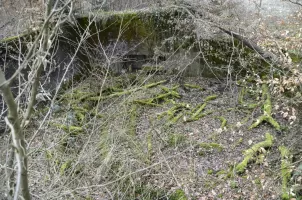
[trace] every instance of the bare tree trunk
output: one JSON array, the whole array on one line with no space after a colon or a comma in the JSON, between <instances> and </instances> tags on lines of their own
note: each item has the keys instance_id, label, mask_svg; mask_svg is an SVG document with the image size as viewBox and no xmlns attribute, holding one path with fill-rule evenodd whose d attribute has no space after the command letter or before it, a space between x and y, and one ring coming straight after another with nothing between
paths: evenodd
<instances>
[{"instance_id":1,"label":"bare tree trunk","mask_svg":"<svg viewBox=\"0 0 302 200\"><path fill-rule=\"evenodd\" d=\"M52 14L52 4L55 0L48 0L45 15L45 22L42 30L42 34L40 38L41 42L41 45L38 51L38 55L33 63L32 77L28 78L31 83L31 90L30 95L25 114L21 123L20 121L17 109L17 105L14 98L11 90L10 85L12 81L24 66L28 63L34 52L39 43L39 36L35 41L35 43L31 49L28 53L24 62L20 65L18 69L13 76L6 80L3 72L0 68L0 89L2 93L4 100L8 107L9 115L5 120L11 131L12 143L13 148L9 154L7 171L8 185L8 194L9 198L13 198L14 200L21 199L30 200L30 195L28 183L27 166L27 157L25 141L24 134L22 133L22 129L30 119L32 112L33 107L35 103L36 99L37 92L39 87L40 75L43 69L47 64L47 53L49 50L49 38L50 40L49 20ZM15 174L13 170L14 162L15 157L16 158L18 169L15 189L13 191L14 183L14 176Z\"/></svg>"},{"instance_id":2,"label":"bare tree trunk","mask_svg":"<svg viewBox=\"0 0 302 200\"><path fill-rule=\"evenodd\" d=\"M14 193L14 200L19 199L19 190L21 190L21 195L23 199L28 200L30 199L30 194L28 185L27 166L27 156L24 135L21 129L20 121L18 116L17 105L15 101L9 85L6 82L4 74L2 70L0 70L0 85L1 85L0 89L2 93L3 98L7 105L9 113L5 120L7 124L11 130L13 147L15 152L18 168L18 176Z\"/></svg>"}]
</instances>

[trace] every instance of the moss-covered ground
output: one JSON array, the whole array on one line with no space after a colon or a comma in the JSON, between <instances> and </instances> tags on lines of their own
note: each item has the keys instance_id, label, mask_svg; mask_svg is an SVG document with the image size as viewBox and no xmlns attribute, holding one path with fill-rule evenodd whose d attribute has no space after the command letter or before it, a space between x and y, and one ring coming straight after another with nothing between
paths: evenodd
<instances>
[{"instance_id":1,"label":"moss-covered ground","mask_svg":"<svg viewBox=\"0 0 302 200\"><path fill-rule=\"evenodd\" d=\"M192 77L185 77L182 82L168 81L167 76L159 74L149 78L136 74L124 74L114 77L91 77L63 93L55 104L59 109L52 113L48 121L33 140L29 160L31 183L51 188L47 193L41 191L40 199L55 199L59 198L70 199L195 199L277 199L286 193L289 186L289 171L282 168L290 166L287 150L278 150L278 139L280 130L266 122L251 128L256 119L266 112L267 98L258 102L256 107L243 106L269 95L270 91L264 86L242 92L243 85L227 85L212 79ZM36 121L30 125L33 129L41 123L47 108L35 116ZM270 115L274 112L274 98L270 95ZM135 84L131 84L126 76L134 76ZM27 132L29 139L32 133ZM61 186L65 188L62 194ZM280 119L275 117L276 122Z\"/></svg>"}]
</instances>

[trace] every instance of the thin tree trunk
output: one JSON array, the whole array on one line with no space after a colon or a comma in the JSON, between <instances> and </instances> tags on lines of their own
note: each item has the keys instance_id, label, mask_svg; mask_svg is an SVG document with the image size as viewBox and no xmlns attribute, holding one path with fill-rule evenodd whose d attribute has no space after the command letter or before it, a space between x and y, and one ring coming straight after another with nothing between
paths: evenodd
<instances>
[{"instance_id":1,"label":"thin tree trunk","mask_svg":"<svg viewBox=\"0 0 302 200\"><path fill-rule=\"evenodd\" d=\"M4 100L8 107L8 117L4 118L7 124L11 130L13 147L15 152L18 168L18 176L14 193L14 200L19 199L19 190L21 190L21 195L23 199L28 200L30 199L30 194L28 185L27 166L27 156L24 135L21 129L20 121L18 116L17 105L15 101L9 85L6 82L4 74L2 70L0 70L0 85L2 85L0 88Z\"/></svg>"}]
</instances>

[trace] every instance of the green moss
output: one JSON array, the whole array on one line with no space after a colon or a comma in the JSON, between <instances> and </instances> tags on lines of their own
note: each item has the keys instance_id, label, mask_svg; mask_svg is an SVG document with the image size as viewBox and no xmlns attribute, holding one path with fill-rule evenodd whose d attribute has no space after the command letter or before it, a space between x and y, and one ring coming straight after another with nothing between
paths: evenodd
<instances>
[{"instance_id":1,"label":"green moss","mask_svg":"<svg viewBox=\"0 0 302 200\"><path fill-rule=\"evenodd\" d=\"M218 176L218 178L226 180L232 178L234 178L234 172L233 167L230 167L228 171L224 170L219 170L221 171L216 172L216 176Z\"/></svg>"},{"instance_id":2,"label":"green moss","mask_svg":"<svg viewBox=\"0 0 302 200\"><path fill-rule=\"evenodd\" d=\"M254 109L255 108L260 104L256 103L250 103L245 106L249 109Z\"/></svg>"},{"instance_id":3,"label":"green moss","mask_svg":"<svg viewBox=\"0 0 302 200\"><path fill-rule=\"evenodd\" d=\"M103 90L102 91L102 95L106 95L105 96L118 92L123 92L123 89L118 87L108 87Z\"/></svg>"},{"instance_id":4,"label":"green moss","mask_svg":"<svg viewBox=\"0 0 302 200\"><path fill-rule=\"evenodd\" d=\"M148 84L142 87L146 89L151 88L158 86L167 82L167 80L163 80L158 82Z\"/></svg>"},{"instance_id":5,"label":"green moss","mask_svg":"<svg viewBox=\"0 0 302 200\"><path fill-rule=\"evenodd\" d=\"M171 119L170 118L170 123L173 124L177 122L184 114L182 113L178 113L176 116Z\"/></svg>"},{"instance_id":6,"label":"green moss","mask_svg":"<svg viewBox=\"0 0 302 200\"><path fill-rule=\"evenodd\" d=\"M211 95L207 97L206 97L204 101L207 102L213 100L214 100L219 96L215 95Z\"/></svg>"},{"instance_id":7,"label":"green moss","mask_svg":"<svg viewBox=\"0 0 302 200\"><path fill-rule=\"evenodd\" d=\"M271 115L272 111L272 106L271 99L269 91L267 84L263 84L262 87L262 98L264 101L263 109L264 113L264 114L257 118L256 122L255 122L248 128L251 129L252 129L256 127L264 121L265 121L271 124L275 129L279 131L281 130L280 126L277 121L274 120Z\"/></svg>"},{"instance_id":8,"label":"green moss","mask_svg":"<svg viewBox=\"0 0 302 200\"><path fill-rule=\"evenodd\" d=\"M207 111L209 112L201 113L195 117L194 118L192 117L188 119L187 118L185 122L189 122L196 121L204 117L213 113L213 111Z\"/></svg>"},{"instance_id":9,"label":"green moss","mask_svg":"<svg viewBox=\"0 0 302 200\"><path fill-rule=\"evenodd\" d=\"M255 184L259 186L263 185L261 183L261 182L260 178L256 178L254 181Z\"/></svg>"},{"instance_id":10,"label":"green moss","mask_svg":"<svg viewBox=\"0 0 302 200\"><path fill-rule=\"evenodd\" d=\"M226 174L228 173L224 170L221 170L217 172L216 175L219 175L217 176Z\"/></svg>"},{"instance_id":11,"label":"green moss","mask_svg":"<svg viewBox=\"0 0 302 200\"><path fill-rule=\"evenodd\" d=\"M164 112L159 115L158 114L158 119L160 119L165 116L168 116L169 122L170 123L174 124L175 123L184 115L183 111L189 108L189 104L183 103L177 103L171 102L175 105L168 110Z\"/></svg>"},{"instance_id":12,"label":"green moss","mask_svg":"<svg viewBox=\"0 0 302 200\"><path fill-rule=\"evenodd\" d=\"M87 113L88 111L88 110L82 107L77 106L73 105L72 108L73 110L80 111L82 113Z\"/></svg>"},{"instance_id":13,"label":"green moss","mask_svg":"<svg viewBox=\"0 0 302 200\"><path fill-rule=\"evenodd\" d=\"M77 111L75 113L76 118L80 125L81 124L84 122L85 118L85 114L81 113L83 112Z\"/></svg>"},{"instance_id":14,"label":"green moss","mask_svg":"<svg viewBox=\"0 0 302 200\"><path fill-rule=\"evenodd\" d=\"M177 189L175 192L170 195L169 200L188 200L188 198L186 196L184 191L180 189Z\"/></svg>"},{"instance_id":15,"label":"green moss","mask_svg":"<svg viewBox=\"0 0 302 200\"><path fill-rule=\"evenodd\" d=\"M193 110L197 110L192 114L191 118L194 119L198 117L196 116L199 116L204 109L206 107L207 103L203 103L199 105Z\"/></svg>"},{"instance_id":16,"label":"green moss","mask_svg":"<svg viewBox=\"0 0 302 200\"><path fill-rule=\"evenodd\" d=\"M234 148L241 144L242 144L243 140L243 138L239 138L238 141L237 141L233 144L232 148Z\"/></svg>"},{"instance_id":17,"label":"green moss","mask_svg":"<svg viewBox=\"0 0 302 200\"><path fill-rule=\"evenodd\" d=\"M174 90L177 88L171 88L161 87L161 88L163 91L163 93L160 93L151 98L140 100L135 100L134 103L135 103L152 106L159 106L159 105L169 101L171 99L180 98L180 96L178 92ZM175 110L170 112L176 112L175 108L176 109L180 106L178 105L175 106L177 107L172 109ZM172 113L167 113L170 114Z\"/></svg>"},{"instance_id":18,"label":"green moss","mask_svg":"<svg viewBox=\"0 0 302 200\"><path fill-rule=\"evenodd\" d=\"M64 175L68 169L70 169L72 163L73 162L69 160L65 162L61 165L60 170L60 175Z\"/></svg>"},{"instance_id":19,"label":"green moss","mask_svg":"<svg viewBox=\"0 0 302 200\"><path fill-rule=\"evenodd\" d=\"M244 101L245 89L245 87L242 87L239 94L238 101L239 104L243 105Z\"/></svg>"},{"instance_id":20,"label":"green moss","mask_svg":"<svg viewBox=\"0 0 302 200\"><path fill-rule=\"evenodd\" d=\"M51 151L47 150L45 151L46 157L48 160L52 160L54 157L53 158L53 153Z\"/></svg>"},{"instance_id":21,"label":"green moss","mask_svg":"<svg viewBox=\"0 0 302 200\"><path fill-rule=\"evenodd\" d=\"M215 117L221 121L221 125L220 128L223 129L224 129L225 126L226 128L227 121L224 117L220 116L221 117Z\"/></svg>"},{"instance_id":22,"label":"green moss","mask_svg":"<svg viewBox=\"0 0 302 200\"><path fill-rule=\"evenodd\" d=\"M142 100L134 100L134 104L135 103L148 106L157 107L155 106L160 106L160 104L154 103L152 103L152 99L146 99Z\"/></svg>"},{"instance_id":23,"label":"green moss","mask_svg":"<svg viewBox=\"0 0 302 200\"><path fill-rule=\"evenodd\" d=\"M140 44L147 47L144 51L151 51L163 38L167 38L173 34L177 35L183 35L184 30L176 30L175 24L175 19L185 18L185 14L182 9L173 8L165 9L160 9L150 9L137 11L115 11L98 13L100 12L90 12L89 17L88 14L77 17L78 24L84 31L89 24L89 20L95 16L95 23L89 26L91 36L88 41L94 42L96 41L106 45L111 41L117 40L123 41L129 44L134 41L140 41ZM179 43L175 48L174 43L169 45L175 49L181 45ZM179 40L185 40L185 38L178 36Z\"/></svg>"},{"instance_id":24,"label":"green moss","mask_svg":"<svg viewBox=\"0 0 302 200\"><path fill-rule=\"evenodd\" d=\"M157 74L165 72L165 68L162 66L161 66L153 65L155 66L151 65L144 65L142 68L142 72L146 73L147 74Z\"/></svg>"},{"instance_id":25,"label":"green moss","mask_svg":"<svg viewBox=\"0 0 302 200\"><path fill-rule=\"evenodd\" d=\"M21 35L12 36L10 37L4 38L0 40L0 43L4 43L11 42L11 41L19 39L19 38L25 36L21 34Z\"/></svg>"},{"instance_id":26,"label":"green moss","mask_svg":"<svg viewBox=\"0 0 302 200\"><path fill-rule=\"evenodd\" d=\"M136 92L140 90L152 88L157 86L166 82L166 80L165 80L157 82L148 84L141 87L129 89L130 90L126 90L115 92L109 95L103 96L96 96L87 98L87 100L96 101L102 100L109 99L122 96L123 95L132 94L130 93Z\"/></svg>"},{"instance_id":27,"label":"green moss","mask_svg":"<svg viewBox=\"0 0 302 200\"><path fill-rule=\"evenodd\" d=\"M188 89L196 89L204 91L203 90L205 89L197 85L189 84L184 84L183 86Z\"/></svg>"},{"instance_id":28,"label":"green moss","mask_svg":"<svg viewBox=\"0 0 302 200\"><path fill-rule=\"evenodd\" d=\"M126 197L125 199L140 199L145 200L166 199L167 197L166 191L162 189L158 188L151 187L150 185L146 186L147 185L136 185L135 188L135 196L129 197L128 198Z\"/></svg>"},{"instance_id":29,"label":"green moss","mask_svg":"<svg viewBox=\"0 0 302 200\"><path fill-rule=\"evenodd\" d=\"M283 200L289 200L291 197L290 193L290 189L288 187L288 183L291 177L291 173L292 171L291 167L292 161L292 156L289 151L285 146L280 146L279 149L281 156L281 168L282 186L282 196L281 196Z\"/></svg>"},{"instance_id":30,"label":"green moss","mask_svg":"<svg viewBox=\"0 0 302 200\"><path fill-rule=\"evenodd\" d=\"M219 151L217 152L221 152L224 148L223 146L217 143L200 143L199 146L200 148L208 150L213 150L215 149Z\"/></svg>"},{"instance_id":31,"label":"green moss","mask_svg":"<svg viewBox=\"0 0 302 200\"><path fill-rule=\"evenodd\" d=\"M69 125L71 126L61 124L53 123L52 125L63 130L67 133L68 133L72 134L77 135L81 133L83 133L83 131L84 131L82 127L80 127Z\"/></svg>"},{"instance_id":32,"label":"green moss","mask_svg":"<svg viewBox=\"0 0 302 200\"><path fill-rule=\"evenodd\" d=\"M202 113L202 112L205 108L207 104L207 102L208 102L217 98L217 95L212 95L207 97L206 97L204 101L204 103L200 104L193 109L191 113L191 117L190 118L186 120L186 122L190 122L198 120L203 117L207 115L213 113L210 111L206 113Z\"/></svg>"},{"instance_id":33,"label":"green moss","mask_svg":"<svg viewBox=\"0 0 302 200\"><path fill-rule=\"evenodd\" d=\"M72 91L63 95L62 96L61 101L64 100L70 101L73 100L75 102L79 102L91 96L95 96L95 93L88 92L84 92L80 89L76 89Z\"/></svg>"},{"instance_id":34,"label":"green moss","mask_svg":"<svg viewBox=\"0 0 302 200\"><path fill-rule=\"evenodd\" d=\"M293 63L300 64L302 60L302 56L301 55L298 51L292 50L293 51L289 51L289 55L292 60Z\"/></svg>"},{"instance_id":35,"label":"green moss","mask_svg":"<svg viewBox=\"0 0 302 200\"><path fill-rule=\"evenodd\" d=\"M241 173L243 173L245 170L249 162L254 159L254 157L259 150L259 149L264 148L268 148L272 146L273 142L273 137L270 133L266 133L265 138L266 136L266 140L262 142L258 143L254 145L250 148L245 151L244 152L244 157L243 161L236 166L236 172Z\"/></svg>"},{"instance_id":36,"label":"green moss","mask_svg":"<svg viewBox=\"0 0 302 200\"><path fill-rule=\"evenodd\" d=\"M256 158L256 164L263 164L265 156L262 152L261 154L259 154Z\"/></svg>"},{"instance_id":37,"label":"green moss","mask_svg":"<svg viewBox=\"0 0 302 200\"><path fill-rule=\"evenodd\" d=\"M0 40L0 45L3 44L14 43L18 43L20 39L21 42L32 40L35 36L36 35L38 34L39 30L28 30L18 35L13 36L4 38Z\"/></svg>"},{"instance_id":38,"label":"green moss","mask_svg":"<svg viewBox=\"0 0 302 200\"><path fill-rule=\"evenodd\" d=\"M215 172L211 169L208 169L207 172L207 174L211 175Z\"/></svg>"},{"instance_id":39,"label":"green moss","mask_svg":"<svg viewBox=\"0 0 302 200\"><path fill-rule=\"evenodd\" d=\"M169 146L174 147L176 147L182 144L186 143L187 139L185 135L181 134L173 134L169 135L169 137L168 142Z\"/></svg>"},{"instance_id":40,"label":"green moss","mask_svg":"<svg viewBox=\"0 0 302 200\"><path fill-rule=\"evenodd\" d=\"M232 180L230 183L230 185L231 189L235 189L238 188L238 183L236 181Z\"/></svg>"}]
</instances>

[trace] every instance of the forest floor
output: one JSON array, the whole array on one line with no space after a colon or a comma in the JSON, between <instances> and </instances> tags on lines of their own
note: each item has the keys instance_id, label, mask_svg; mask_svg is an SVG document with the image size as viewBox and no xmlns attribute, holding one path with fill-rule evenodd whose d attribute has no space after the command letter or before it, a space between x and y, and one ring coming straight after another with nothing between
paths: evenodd
<instances>
[{"instance_id":1,"label":"forest floor","mask_svg":"<svg viewBox=\"0 0 302 200\"><path fill-rule=\"evenodd\" d=\"M281 158L278 148L284 141L287 129L278 130L270 124L262 123L254 128L249 128L263 113L263 92L260 85L249 84L243 87L235 83L198 77L186 77L180 82L169 78L165 75L143 76L139 74L124 74L119 77L110 77L103 83L104 77L90 77L64 94L56 104L56 108L45 126L35 138L33 134L46 115L48 109L43 110L35 116L35 122L31 123L26 134L31 142L29 164L30 186L34 199L137 199L141 200L164 199L279 199L282 192ZM236 167L245 158L243 151L267 140L266 132L274 138L272 145L257 148L252 160L240 174ZM284 127L290 125L274 107L271 115ZM272 97L272 106L276 102ZM242 88L248 89L243 94ZM4 143L1 148L8 147ZM98 93L101 87L103 92Z\"/></svg>"},{"instance_id":2,"label":"forest floor","mask_svg":"<svg viewBox=\"0 0 302 200\"><path fill-rule=\"evenodd\" d=\"M189 77L179 81L165 75L144 75L131 73L116 77L102 77L91 76L61 95L45 125L36 132L50 110L43 104L26 131L26 138L30 143L29 166L30 186L33 199L136 199L140 200L163 199L279 199L283 192L282 182L287 175L282 174L281 158L279 147L285 145L296 156L290 170L299 173L298 168L301 158L300 145L302 141L299 113L291 103L289 98L271 94L272 116L281 126L280 131L265 121L254 128L249 128L264 113L263 84L255 83L238 84L234 81ZM290 50L300 48L300 22L296 20L288 23L277 21L275 27L268 23L261 23L258 42L269 48L276 40L280 46ZM245 157L243 152L266 140L266 132L274 138L272 144L260 146L243 172L239 173L237 167ZM6 159L5 153L8 146L8 135L2 135L0 142L1 151L0 160L3 167ZM4 168L1 167L0 179L5 180ZM5 184L1 181L0 194L4 194ZM291 180L290 185L297 184L296 180Z\"/></svg>"}]
</instances>

